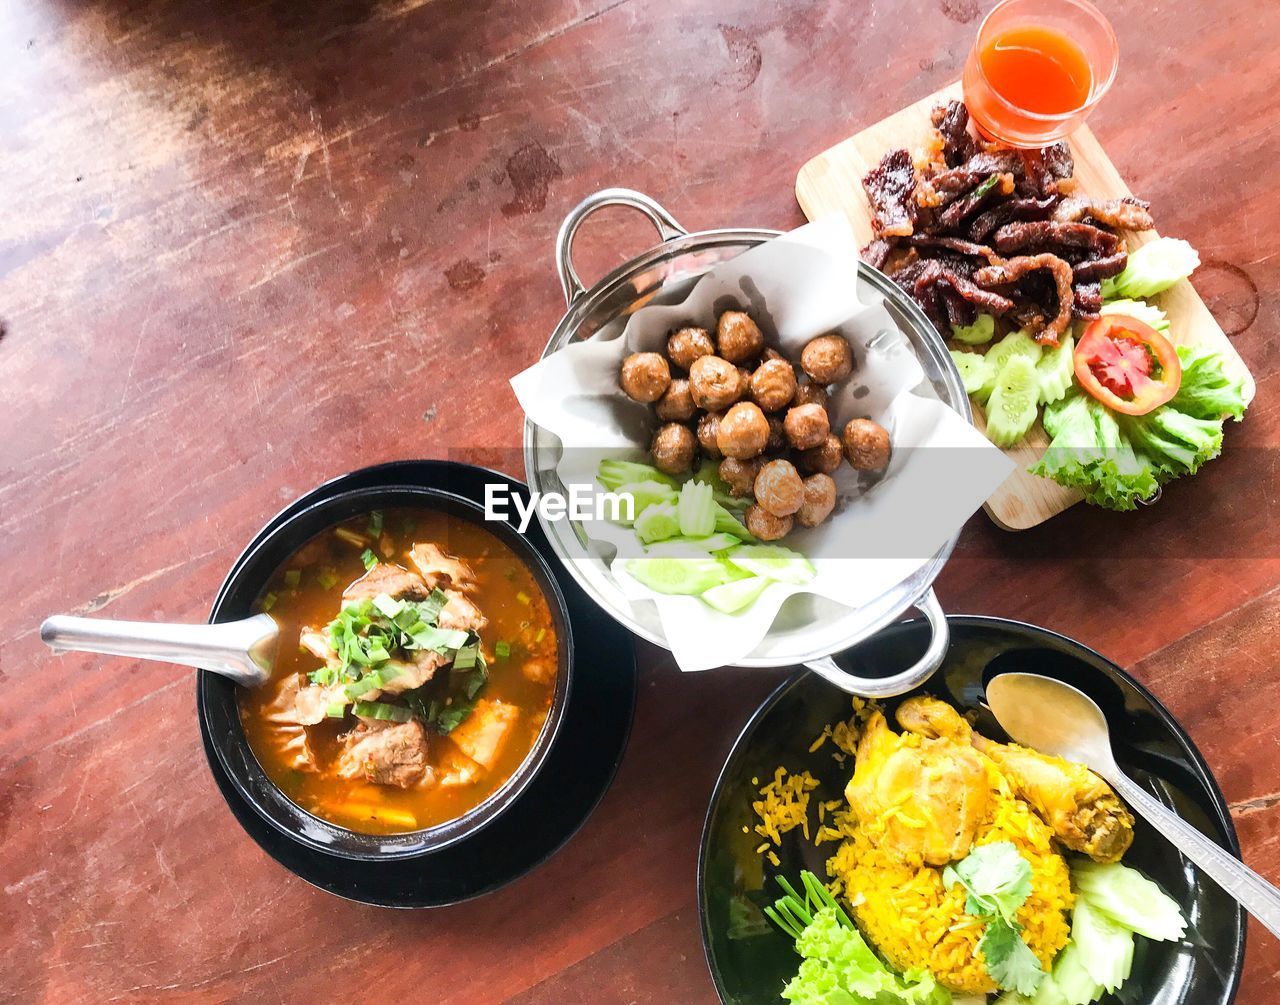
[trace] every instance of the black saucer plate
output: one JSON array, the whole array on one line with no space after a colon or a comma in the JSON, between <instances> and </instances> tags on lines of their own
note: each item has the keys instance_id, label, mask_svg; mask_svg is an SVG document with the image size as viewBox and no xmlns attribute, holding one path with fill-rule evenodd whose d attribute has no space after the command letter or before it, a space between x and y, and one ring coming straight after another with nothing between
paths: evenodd
<instances>
[{"instance_id":1,"label":"black saucer plate","mask_svg":"<svg viewBox=\"0 0 1280 1005\"><path fill-rule=\"evenodd\" d=\"M539 528L531 524L526 536L548 559L567 601L577 653L577 668L563 726L544 766L519 801L490 826L456 845L418 858L385 864L356 862L318 852L297 844L266 823L234 789L215 756L207 733L201 728L206 758L224 799L245 831L269 856L308 883L343 898L376 906L406 908L444 907L489 893L530 872L561 848L583 824L610 786L627 744L635 705L637 672L631 636L593 604L561 566ZM425 485L482 501L484 484L501 481L520 494L528 494L524 485L494 471L450 462L403 461L357 471L326 483L290 505L261 531L253 544L287 516L336 492L380 484Z\"/></svg>"},{"instance_id":2,"label":"black saucer plate","mask_svg":"<svg viewBox=\"0 0 1280 1005\"><path fill-rule=\"evenodd\" d=\"M796 881L803 868L825 877L825 861L835 850L830 843L817 848L797 829L784 836L777 869L761 861L751 804L758 788L751 780L771 778L778 764L793 772L808 770L819 782L810 803L841 798L852 764L839 765L831 756L831 743L811 754L807 748L825 725L849 716L849 697L815 675L806 673L785 682L766 700L741 733L717 781L704 828L699 863L699 904L705 953L720 998L731 1005L773 1005L800 963L791 941L764 918L759 909L779 896L774 874ZM1182 728L1156 698L1119 667L1078 643L1040 628L994 618L951 617L951 643L945 664L920 690L977 713L980 730L1001 739L1004 735L982 703L987 681L1001 673L1019 669L1063 680L1088 693L1106 713L1118 762L1127 773L1180 816L1238 856L1240 850L1227 805L1207 765ZM1131 975L1118 995L1103 996L1103 1005L1229 1005L1234 999L1243 963L1246 915L1231 897L1185 862L1170 844L1141 819L1125 862L1150 875L1181 904L1190 924L1184 943L1154 943L1139 938ZM916 621L896 624L847 655L861 673L884 676L920 657L928 637L927 625Z\"/></svg>"}]
</instances>

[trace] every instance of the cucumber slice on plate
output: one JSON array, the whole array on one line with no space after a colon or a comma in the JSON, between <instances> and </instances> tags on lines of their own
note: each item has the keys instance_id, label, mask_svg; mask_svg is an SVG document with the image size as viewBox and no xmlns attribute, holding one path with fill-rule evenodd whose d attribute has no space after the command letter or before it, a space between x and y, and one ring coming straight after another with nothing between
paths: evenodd
<instances>
[{"instance_id":1,"label":"cucumber slice on plate","mask_svg":"<svg viewBox=\"0 0 1280 1005\"><path fill-rule=\"evenodd\" d=\"M697 537L679 536L653 544L646 552L646 557L674 557L682 555L701 556L731 548L739 544L739 539L726 533L716 533L707 536Z\"/></svg>"},{"instance_id":2,"label":"cucumber slice on plate","mask_svg":"<svg viewBox=\"0 0 1280 1005\"><path fill-rule=\"evenodd\" d=\"M786 583L801 584L809 582L817 574L813 564L802 554L778 545L744 545L725 555L729 563L754 575Z\"/></svg>"},{"instance_id":3,"label":"cucumber slice on plate","mask_svg":"<svg viewBox=\"0 0 1280 1005\"><path fill-rule=\"evenodd\" d=\"M624 567L629 574L643 585L656 592L673 595L698 595L713 587L723 584L729 577L721 563L714 558L649 558L627 559Z\"/></svg>"},{"instance_id":4,"label":"cucumber slice on plate","mask_svg":"<svg viewBox=\"0 0 1280 1005\"><path fill-rule=\"evenodd\" d=\"M1037 419L1039 400L1039 385L1035 363L1028 356L1016 355L1001 367L986 409L987 436L995 445L1005 448L1010 447L1021 440Z\"/></svg>"},{"instance_id":5,"label":"cucumber slice on plate","mask_svg":"<svg viewBox=\"0 0 1280 1005\"><path fill-rule=\"evenodd\" d=\"M687 537L702 537L712 534L716 527L716 504L713 486L702 482L690 481L685 483L681 489L677 508L680 533Z\"/></svg>"},{"instance_id":6,"label":"cucumber slice on plate","mask_svg":"<svg viewBox=\"0 0 1280 1005\"><path fill-rule=\"evenodd\" d=\"M637 517L634 524L635 533L642 543L648 544L674 537L680 533L680 523L676 503L655 503L646 507Z\"/></svg>"},{"instance_id":7,"label":"cucumber slice on plate","mask_svg":"<svg viewBox=\"0 0 1280 1005\"><path fill-rule=\"evenodd\" d=\"M727 583L710 588L701 594L701 599L714 609L727 614L735 614L750 606L760 595L771 581L765 577L755 576Z\"/></svg>"},{"instance_id":8,"label":"cucumber slice on plate","mask_svg":"<svg viewBox=\"0 0 1280 1005\"><path fill-rule=\"evenodd\" d=\"M1065 336L1057 347L1044 352L1036 365L1039 387L1040 402L1045 404L1057 401L1064 397L1074 381L1074 352L1075 344L1073 336Z\"/></svg>"},{"instance_id":9,"label":"cucumber slice on plate","mask_svg":"<svg viewBox=\"0 0 1280 1005\"><path fill-rule=\"evenodd\" d=\"M1033 363L1038 362L1044 350L1025 330L1018 330L1007 335L988 350L986 357L998 373L1008 361L1016 356L1028 357Z\"/></svg>"},{"instance_id":10,"label":"cucumber slice on plate","mask_svg":"<svg viewBox=\"0 0 1280 1005\"><path fill-rule=\"evenodd\" d=\"M994 385L995 372L994 367L985 356L973 352L950 350L950 355L960 374L965 391L971 395L976 394L989 384Z\"/></svg>"},{"instance_id":11,"label":"cucumber slice on plate","mask_svg":"<svg viewBox=\"0 0 1280 1005\"><path fill-rule=\"evenodd\" d=\"M952 325L952 338L961 343L972 345L980 345L991 341L995 333L995 318L989 314L980 314L973 324L965 326Z\"/></svg>"}]
</instances>

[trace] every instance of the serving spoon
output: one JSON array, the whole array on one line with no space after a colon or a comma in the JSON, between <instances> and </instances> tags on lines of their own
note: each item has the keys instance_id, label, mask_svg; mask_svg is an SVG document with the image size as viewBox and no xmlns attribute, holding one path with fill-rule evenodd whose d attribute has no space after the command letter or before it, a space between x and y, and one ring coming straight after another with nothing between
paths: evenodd
<instances>
[{"instance_id":1,"label":"serving spoon","mask_svg":"<svg viewBox=\"0 0 1280 1005\"><path fill-rule=\"evenodd\" d=\"M986 689L987 702L1001 726L1015 742L1038 751L1084 764L1110 783L1130 808L1148 821L1183 854L1259 920L1274 935L1280 939L1280 891L1188 823L1166 808L1123 772L1114 759L1107 722L1099 706L1078 689L1053 679L1026 673L1005 673L991 680Z\"/></svg>"},{"instance_id":2,"label":"serving spoon","mask_svg":"<svg viewBox=\"0 0 1280 1005\"><path fill-rule=\"evenodd\" d=\"M269 681L276 656L279 630L273 618L266 614L259 614L242 620L215 624L179 624L123 621L56 615L45 619L40 628L40 638L53 652L79 651L125 656L180 664L220 674L245 687L257 687Z\"/></svg>"}]
</instances>

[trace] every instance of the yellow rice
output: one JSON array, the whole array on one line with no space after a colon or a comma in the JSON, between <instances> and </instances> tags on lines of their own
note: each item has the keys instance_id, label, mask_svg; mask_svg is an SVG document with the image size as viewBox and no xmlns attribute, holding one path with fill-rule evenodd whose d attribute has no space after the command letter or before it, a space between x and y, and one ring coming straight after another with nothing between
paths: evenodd
<instances>
[{"instance_id":1,"label":"yellow rice","mask_svg":"<svg viewBox=\"0 0 1280 1005\"><path fill-rule=\"evenodd\" d=\"M944 889L941 870L885 852L878 842L885 829L884 819L859 823L842 798L818 802L815 844L840 843L826 865L832 891L846 900L862 932L891 964L900 970L925 969L951 991L982 994L996 990L978 947L984 923L966 913L963 888ZM1073 905L1067 865L1052 843L1052 830L1015 794L995 763L983 757L992 794L990 811L975 839L975 845L1009 841L1032 866L1032 892L1018 913L1023 938L1047 971L1070 937L1067 913ZM819 784L807 773L790 775L780 766L752 805L760 821L754 830L765 839L758 848L776 868L779 859L769 846L780 844L780 836L800 826L809 838L809 793ZM809 749L814 753L830 740L837 750L833 755L840 763L855 752L862 725L876 706L855 698L852 718L825 728Z\"/></svg>"}]
</instances>

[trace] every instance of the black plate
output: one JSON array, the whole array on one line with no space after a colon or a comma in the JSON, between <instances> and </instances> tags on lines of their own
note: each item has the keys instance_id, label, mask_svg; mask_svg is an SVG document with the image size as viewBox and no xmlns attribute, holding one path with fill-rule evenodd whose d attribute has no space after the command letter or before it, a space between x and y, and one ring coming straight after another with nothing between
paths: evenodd
<instances>
[{"instance_id":1,"label":"black plate","mask_svg":"<svg viewBox=\"0 0 1280 1005\"><path fill-rule=\"evenodd\" d=\"M750 780L770 778L779 764L794 772L808 770L821 782L811 801L840 799L852 765L835 763L829 744L812 755L806 748L824 725L849 716L849 697L813 674L804 673L786 682L769 697L744 728L718 779L706 820L699 859L699 904L705 953L720 998L731 1005L773 1005L800 962L789 939L765 920L758 907L773 901L779 892L772 876L779 873L795 882L803 868L825 877L825 861L835 846L814 847L797 829L784 836L779 870L764 863L764 893L751 802L758 788ZM1189 822L1238 856L1239 846L1226 803L1207 765L1183 730L1157 699L1119 667L1075 641L1033 626L992 618L952 617L948 661L919 692L935 694L964 710L978 710L981 731L998 738L1005 736L981 703L986 682L1000 673L1018 669L1060 679L1088 693L1107 714L1118 764L1144 787ZM1230 1005L1244 964L1245 914L1235 902L1209 879L1201 879L1168 842L1139 819L1134 844L1124 860L1152 877L1181 904L1191 924L1184 944L1153 943L1139 938L1131 976L1118 995L1103 996L1104 1005ZM853 651L861 673L886 675L918 658L927 641L928 625L914 621L896 624Z\"/></svg>"},{"instance_id":2,"label":"black plate","mask_svg":"<svg viewBox=\"0 0 1280 1005\"><path fill-rule=\"evenodd\" d=\"M383 863L353 862L303 847L273 828L232 788L202 727L205 754L218 787L241 826L267 854L309 884L347 899L377 906L408 908L442 907L489 893L528 873L562 847L588 818L610 785L627 744L635 703L637 673L631 636L593 604L560 565L539 527L531 525L525 537L548 558L570 610L578 666L561 731L542 769L516 804L487 828L456 845L406 861ZM452 462L404 461L364 469L326 483L290 505L257 535L246 554L279 522L303 508L337 492L383 484L425 485L482 501L485 482L502 481L524 496L527 488L497 472Z\"/></svg>"}]
</instances>

